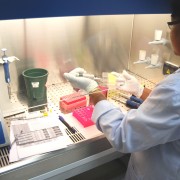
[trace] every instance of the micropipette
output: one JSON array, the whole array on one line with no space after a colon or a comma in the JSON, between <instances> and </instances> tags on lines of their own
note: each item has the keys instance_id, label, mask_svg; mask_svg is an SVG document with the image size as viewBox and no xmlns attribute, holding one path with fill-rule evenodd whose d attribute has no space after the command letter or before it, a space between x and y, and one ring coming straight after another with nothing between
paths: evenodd
<instances>
[{"instance_id":1,"label":"micropipette","mask_svg":"<svg viewBox=\"0 0 180 180\"><path fill-rule=\"evenodd\" d=\"M137 97L133 95L129 95L122 93L119 94L119 95L124 98L127 99L128 99L135 102L142 104L143 102L144 101L140 98L137 98Z\"/></svg>"},{"instance_id":2,"label":"micropipette","mask_svg":"<svg viewBox=\"0 0 180 180\"><path fill-rule=\"evenodd\" d=\"M20 60L18 58L14 56L8 57L5 53L7 49L6 48L2 48L4 49L1 49L3 53L2 58L0 58L0 64L3 64L5 77L5 80L7 84L9 99L11 99L11 92L10 79L9 64L10 63L16 60Z\"/></svg>"},{"instance_id":3,"label":"micropipette","mask_svg":"<svg viewBox=\"0 0 180 180\"><path fill-rule=\"evenodd\" d=\"M129 99L125 100L120 99L116 98L111 98L114 100L126 105L128 107L132 109L136 109L142 104L137 102L136 102Z\"/></svg>"},{"instance_id":4,"label":"micropipette","mask_svg":"<svg viewBox=\"0 0 180 180\"><path fill-rule=\"evenodd\" d=\"M8 58L5 53L7 49L3 48L4 49L1 49L3 53L2 59L3 61L4 72L5 76L5 80L7 84L8 91L9 99L11 99L11 91L10 80L9 65Z\"/></svg>"},{"instance_id":5,"label":"micropipette","mask_svg":"<svg viewBox=\"0 0 180 180\"><path fill-rule=\"evenodd\" d=\"M93 74L83 73L77 73L76 76L79 77L84 77L96 80L102 80L102 78L95 77Z\"/></svg>"}]
</instances>

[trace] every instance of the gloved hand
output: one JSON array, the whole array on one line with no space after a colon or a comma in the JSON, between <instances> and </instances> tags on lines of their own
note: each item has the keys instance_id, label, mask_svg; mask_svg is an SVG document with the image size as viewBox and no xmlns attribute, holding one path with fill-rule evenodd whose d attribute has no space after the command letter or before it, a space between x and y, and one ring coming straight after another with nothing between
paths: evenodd
<instances>
[{"instance_id":1,"label":"gloved hand","mask_svg":"<svg viewBox=\"0 0 180 180\"><path fill-rule=\"evenodd\" d=\"M82 89L89 93L95 90L98 86L97 82L91 79L85 77L81 77L83 76L78 77L79 74L87 73L86 72L84 69L80 68L75 68L75 69L68 73L64 73L64 77L69 81L74 88Z\"/></svg>"},{"instance_id":2,"label":"gloved hand","mask_svg":"<svg viewBox=\"0 0 180 180\"><path fill-rule=\"evenodd\" d=\"M79 68L76 68L69 72L71 74L76 75L74 76L79 76L79 74L87 73L86 72L83 68L77 67Z\"/></svg>"},{"instance_id":3,"label":"gloved hand","mask_svg":"<svg viewBox=\"0 0 180 180\"><path fill-rule=\"evenodd\" d=\"M130 93L136 96L137 97L141 97L142 93L143 93L144 87L142 86L141 85L136 78L128 73L127 74L127 70L126 72L124 69L122 73L112 72L113 75L117 77L117 84L120 84L117 88L120 90Z\"/></svg>"}]
</instances>

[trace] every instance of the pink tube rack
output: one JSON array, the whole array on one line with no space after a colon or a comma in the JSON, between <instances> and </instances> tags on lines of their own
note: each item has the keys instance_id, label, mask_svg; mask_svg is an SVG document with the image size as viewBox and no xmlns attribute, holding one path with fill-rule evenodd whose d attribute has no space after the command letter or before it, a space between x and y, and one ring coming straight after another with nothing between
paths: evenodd
<instances>
[{"instance_id":1,"label":"pink tube rack","mask_svg":"<svg viewBox=\"0 0 180 180\"><path fill-rule=\"evenodd\" d=\"M83 127L87 127L93 125L94 125L94 123L91 118L92 116L93 108L94 110L93 106L86 106L88 107L84 107L74 110L72 114L83 126Z\"/></svg>"},{"instance_id":2,"label":"pink tube rack","mask_svg":"<svg viewBox=\"0 0 180 180\"><path fill-rule=\"evenodd\" d=\"M86 101L86 96L84 95L82 95L78 92L77 92L64 96L60 97L60 103L59 101L60 109L63 113L69 113L76 109L77 108L83 107L86 106L87 100Z\"/></svg>"}]
</instances>

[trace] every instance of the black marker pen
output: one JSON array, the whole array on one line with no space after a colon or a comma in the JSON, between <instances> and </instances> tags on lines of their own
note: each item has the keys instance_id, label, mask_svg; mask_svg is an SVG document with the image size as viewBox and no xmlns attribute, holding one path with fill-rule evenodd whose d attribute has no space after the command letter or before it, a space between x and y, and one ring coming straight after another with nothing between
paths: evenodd
<instances>
[{"instance_id":1,"label":"black marker pen","mask_svg":"<svg viewBox=\"0 0 180 180\"><path fill-rule=\"evenodd\" d=\"M68 124L62 116L59 116L59 120L68 128L70 132L74 134L76 131L75 129Z\"/></svg>"}]
</instances>

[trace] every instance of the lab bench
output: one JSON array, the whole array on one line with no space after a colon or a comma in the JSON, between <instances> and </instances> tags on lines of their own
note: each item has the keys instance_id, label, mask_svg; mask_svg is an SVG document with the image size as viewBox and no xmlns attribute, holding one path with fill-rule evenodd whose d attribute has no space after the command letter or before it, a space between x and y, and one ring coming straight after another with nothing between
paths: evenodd
<instances>
[{"instance_id":1,"label":"lab bench","mask_svg":"<svg viewBox=\"0 0 180 180\"><path fill-rule=\"evenodd\" d=\"M64 125L65 130L72 142L73 143L66 148L40 155L33 156L17 162L11 163L9 161L9 147L5 147L0 149L0 179L38 179L65 179L71 177L95 167L105 163L122 156L123 154L116 151L112 148L110 144L102 133L96 129L95 125L85 128L77 121L75 121L70 113L64 115L68 118L68 122L76 128L76 134L71 133ZM49 109L58 116L60 112L59 107L59 100L61 96L65 95L70 94L73 90L69 83L58 83L47 86L48 104L48 109ZM17 107L16 109L16 113L11 115L10 116L11 112L6 112L7 116L5 118L7 128L10 134L10 125L12 121L24 116L24 112L17 113ZM18 99L16 94L12 94L12 104L18 104L19 109L23 109L27 108L26 101L26 97L22 95Z\"/></svg>"},{"instance_id":2,"label":"lab bench","mask_svg":"<svg viewBox=\"0 0 180 180\"><path fill-rule=\"evenodd\" d=\"M71 125L76 128L76 134L67 131L68 136L69 136L73 143L67 147L62 149L40 155L33 156L14 163L9 163L9 147L5 147L0 149L0 179L12 179L16 180L25 179L34 179L32 180L41 179L59 179L63 180L74 176L106 163L123 156L124 154L116 151L111 145L106 138L101 132L97 130L95 125L85 128L80 125L80 123L69 120ZM59 84L54 84L47 86L48 104L48 108L58 115L60 113L59 106L59 99L62 95L66 95L73 90L69 83L61 83ZM19 103L19 107L26 108L25 99L22 98L19 102L17 102L16 94L14 94L14 98L12 98L12 103ZM153 88L154 84L138 76L137 77L141 82L141 83L146 85L146 87ZM10 124L11 118L8 117L4 119L6 120L7 128L9 128ZM114 97L114 90L108 95ZM71 116L71 114L67 114L67 118ZM22 115L14 115L14 117L20 116Z\"/></svg>"},{"instance_id":3,"label":"lab bench","mask_svg":"<svg viewBox=\"0 0 180 180\"><path fill-rule=\"evenodd\" d=\"M67 148L52 152L46 154L33 157L14 163L0 169L0 179L30 179L66 179L93 168L105 163L122 156L123 154L119 153L113 149L109 143L103 135L93 139L75 144Z\"/></svg>"}]
</instances>

